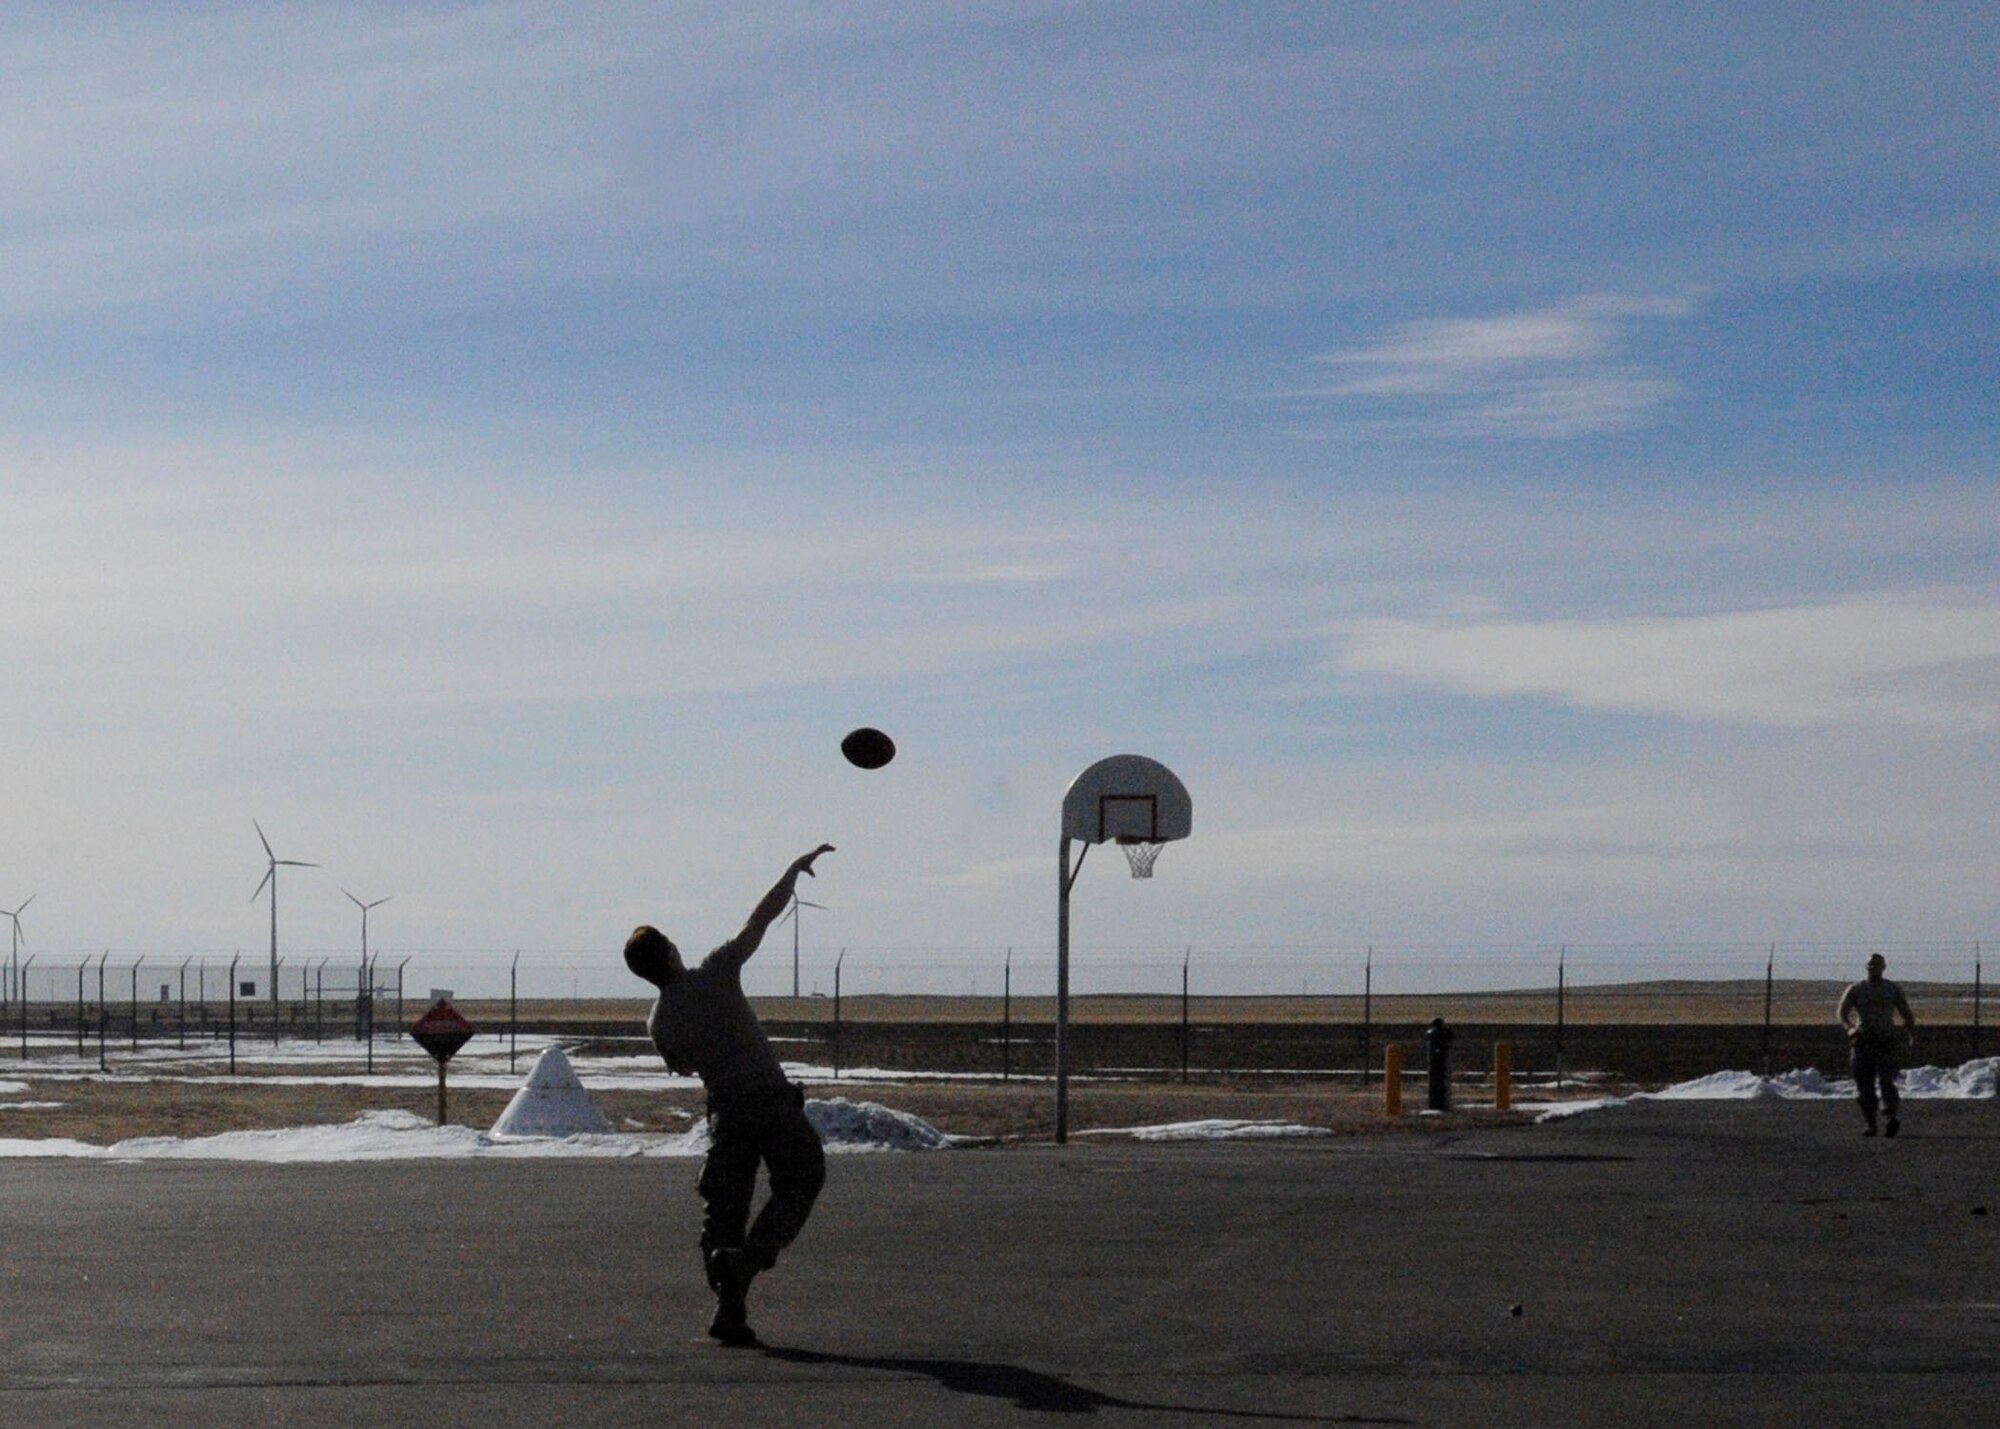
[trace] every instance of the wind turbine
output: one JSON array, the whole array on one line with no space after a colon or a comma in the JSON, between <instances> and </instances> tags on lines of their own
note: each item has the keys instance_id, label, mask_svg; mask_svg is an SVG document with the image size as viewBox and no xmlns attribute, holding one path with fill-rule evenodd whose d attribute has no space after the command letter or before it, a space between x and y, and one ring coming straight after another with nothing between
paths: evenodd
<instances>
[{"instance_id":1,"label":"wind turbine","mask_svg":"<svg viewBox=\"0 0 2000 1429\"><path fill-rule=\"evenodd\" d=\"M369 962L368 931L368 913L372 908L392 900L394 894L369 902L364 902L343 887L342 891L361 911L361 982L358 987L358 998L372 998L372 988L367 986ZM361 1004L357 1001L357 1020L361 1014Z\"/></svg>"},{"instance_id":2,"label":"wind turbine","mask_svg":"<svg viewBox=\"0 0 2000 1429\"><path fill-rule=\"evenodd\" d=\"M802 907L811 907L826 912L826 906L807 900L803 900L794 889L791 906L779 921L791 920L793 927L793 985L792 996L796 999L800 994L799 934L798 930L799 918L798 910Z\"/></svg>"},{"instance_id":3,"label":"wind turbine","mask_svg":"<svg viewBox=\"0 0 2000 1429\"><path fill-rule=\"evenodd\" d=\"M277 934L277 885L276 870L280 866L319 867L315 864L293 860L281 860L276 857L259 823L252 819L269 862L267 871L251 898L252 903L269 885L270 891L270 940L271 996L274 1042L278 1036L279 1013Z\"/></svg>"},{"instance_id":4,"label":"wind turbine","mask_svg":"<svg viewBox=\"0 0 2000 1429\"><path fill-rule=\"evenodd\" d=\"M10 994L18 991L19 969L19 947L23 939L19 915L33 900L36 894L32 894L16 909L11 911L5 910L0 911L12 920L12 950L10 956L9 988Z\"/></svg>"}]
</instances>

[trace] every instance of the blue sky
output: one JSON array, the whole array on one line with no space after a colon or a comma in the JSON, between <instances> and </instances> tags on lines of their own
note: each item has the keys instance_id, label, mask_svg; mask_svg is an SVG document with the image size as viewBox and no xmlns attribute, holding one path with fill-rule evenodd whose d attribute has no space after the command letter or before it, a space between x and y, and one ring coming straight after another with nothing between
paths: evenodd
<instances>
[{"instance_id":1,"label":"blue sky","mask_svg":"<svg viewBox=\"0 0 2000 1429\"><path fill-rule=\"evenodd\" d=\"M2000 25L1974 6L438 5L280 6L32 7L0 18L0 568L4 571L0 892L43 962L264 950L257 818L283 855L324 864L286 877L280 938L298 959L355 947L358 896L395 895L370 932L435 982L480 983L518 950L537 979L624 987L616 946L643 919L696 946L722 939L792 853L834 841L802 938L820 983L841 945L862 987L998 985L989 949L1053 944L1056 805L1086 763L1128 749L1168 762L1194 793L1195 833L1145 886L1098 862L1080 882L1076 938L1110 969L1189 945L1213 950L1211 986L1347 970L1289 948L1974 940L1996 932L2000 700L1996 384L2000 382L2000 122L1989 90ZM903 754L874 776L838 762L838 735L860 722L890 729Z\"/></svg>"}]
</instances>

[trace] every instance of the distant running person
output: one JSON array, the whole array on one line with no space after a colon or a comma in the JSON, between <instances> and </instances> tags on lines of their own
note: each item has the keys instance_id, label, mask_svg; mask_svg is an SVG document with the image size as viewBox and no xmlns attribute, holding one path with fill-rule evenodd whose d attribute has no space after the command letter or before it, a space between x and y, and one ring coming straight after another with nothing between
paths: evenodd
<instances>
[{"instance_id":1,"label":"distant running person","mask_svg":"<svg viewBox=\"0 0 2000 1429\"><path fill-rule=\"evenodd\" d=\"M741 986L741 970L768 928L789 906L799 874L814 876L813 862L834 848L826 843L795 860L753 910L742 930L690 971L676 946L653 926L641 926L630 935L623 954L630 970L659 989L646 1028L668 1067L680 1075L699 1075L707 1091L711 1144L697 1187L706 1207L700 1241L706 1278L718 1301L708 1334L726 1345L756 1345L757 1339L747 1320L747 1293L754 1276L769 1269L805 1225L825 1178L825 1158L819 1136L805 1115L803 1090L788 1080ZM749 1224L760 1161L769 1173L769 1195L754 1224Z\"/></svg>"},{"instance_id":2,"label":"distant running person","mask_svg":"<svg viewBox=\"0 0 2000 1429\"><path fill-rule=\"evenodd\" d=\"M1866 1121L1865 1136L1878 1134L1878 1102L1885 1119L1882 1128L1890 1138L1900 1132L1898 1079L1903 1048L1914 1043L1915 1020L1901 987L1885 977L1886 959L1878 952L1867 959L1865 980L1848 986L1839 1001L1838 1018L1849 1038L1857 1098ZM1899 1035L1895 1022L1899 1015L1907 1031Z\"/></svg>"}]
</instances>

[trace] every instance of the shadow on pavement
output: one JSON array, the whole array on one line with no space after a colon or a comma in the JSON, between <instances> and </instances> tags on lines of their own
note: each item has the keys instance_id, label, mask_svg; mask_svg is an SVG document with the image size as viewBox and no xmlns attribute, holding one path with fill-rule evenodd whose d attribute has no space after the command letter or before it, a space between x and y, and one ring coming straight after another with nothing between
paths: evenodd
<instances>
[{"instance_id":1,"label":"shadow on pavement","mask_svg":"<svg viewBox=\"0 0 2000 1429\"><path fill-rule=\"evenodd\" d=\"M1009 1400L1016 1408L1044 1413L1093 1414L1101 1408L1302 1423L1404 1425L1416 1422L1405 1418L1380 1418L1356 1415L1319 1415L1134 1401L1089 1389L1050 1375L1011 1365L959 1360L841 1355L765 1345L763 1354L788 1363L821 1366L837 1366L928 1377L952 1392Z\"/></svg>"}]
</instances>

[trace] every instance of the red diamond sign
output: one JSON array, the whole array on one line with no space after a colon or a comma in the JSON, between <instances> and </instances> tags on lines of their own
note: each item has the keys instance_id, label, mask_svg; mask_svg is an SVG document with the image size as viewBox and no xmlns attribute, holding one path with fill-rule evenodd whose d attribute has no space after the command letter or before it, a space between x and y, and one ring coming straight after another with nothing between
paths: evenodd
<instances>
[{"instance_id":1,"label":"red diamond sign","mask_svg":"<svg viewBox=\"0 0 2000 1429\"><path fill-rule=\"evenodd\" d=\"M411 1027L411 1035L442 1067L474 1034L474 1027L444 999L440 999Z\"/></svg>"}]
</instances>

